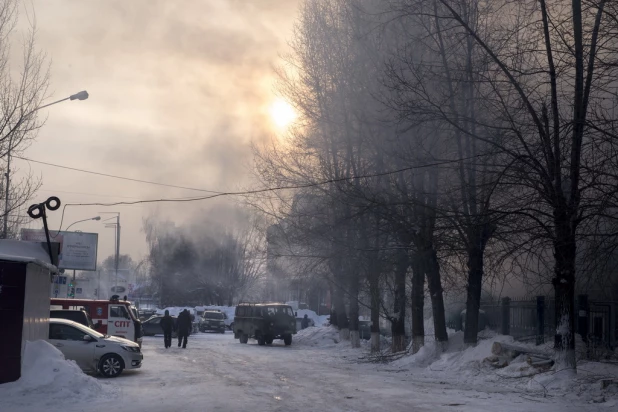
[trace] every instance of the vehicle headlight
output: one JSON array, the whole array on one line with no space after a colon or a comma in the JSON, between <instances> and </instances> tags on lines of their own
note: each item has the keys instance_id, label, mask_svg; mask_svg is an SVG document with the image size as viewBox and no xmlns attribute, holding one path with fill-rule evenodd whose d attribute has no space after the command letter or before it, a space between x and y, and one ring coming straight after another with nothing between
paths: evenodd
<instances>
[{"instance_id":1,"label":"vehicle headlight","mask_svg":"<svg viewBox=\"0 0 618 412\"><path fill-rule=\"evenodd\" d=\"M127 346L121 346L125 351L132 352L140 352L140 348L139 347Z\"/></svg>"}]
</instances>

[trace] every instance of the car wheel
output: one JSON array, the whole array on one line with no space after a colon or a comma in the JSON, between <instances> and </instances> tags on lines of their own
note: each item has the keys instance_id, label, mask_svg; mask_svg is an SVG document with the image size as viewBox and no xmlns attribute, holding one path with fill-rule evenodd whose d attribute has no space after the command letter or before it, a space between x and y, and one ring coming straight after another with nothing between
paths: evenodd
<instances>
[{"instance_id":1,"label":"car wheel","mask_svg":"<svg viewBox=\"0 0 618 412\"><path fill-rule=\"evenodd\" d=\"M274 338L271 336L267 336L265 340L266 344L271 345L273 342Z\"/></svg>"},{"instance_id":2,"label":"car wheel","mask_svg":"<svg viewBox=\"0 0 618 412\"><path fill-rule=\"evenodd\" d=\"M124 368L124 363L122 359L119 355L113 354L109 354L101 357L98 367L99 371L104 377L111 378L116 377L120 375Z\"/></svg>"},{"instance_id":3,"label":"car wheel","mask_svg":"<svg viewBox=\"0 0 618 412\"><path fill-rule=\"evenodd\" d=\"M241 344L247 344L248 342L248 335L246 334L241 334L239 340Z\"/></svg>"},{"instance_id":4,"label":"car wheel","mask_svg":"<svg viewBox=\"0 0 618 412\"><path fill-rule=\"evenodd\" d=\"M262 346L265 345L265 337L262 335L258 335L257 338L258 345Z\"/></svg>"},{"instance_id":5,"label":"car wheel","mask_svg":"<svg viewBox=\"0 0 618 412\"><path fill-rule=\"evenodd\" d=\"M233 321L229 326L229 329L232 330L233 330L234 325Z\"/></svg>"},{"instance_id":6,"label":"car wheel","mask_svg":"<svg viewBox=\"0 0 618 412\"><path fill-rule=\"evenodd\" d=\"M222 334L225 334L225 329L221 329L219 332Z\"/></svg>"},{"instance_id":7,"label":"car wheel","mask_svg":"<svg viewBox=\"0 0 618 412\"><path fill-rule=\"evenodd\" d=\"M291 345L292 341L292 336L291 334L287 334L285 335L284 336L284 342L286 346L287 346Z\"/></svg>"}]
</instances>

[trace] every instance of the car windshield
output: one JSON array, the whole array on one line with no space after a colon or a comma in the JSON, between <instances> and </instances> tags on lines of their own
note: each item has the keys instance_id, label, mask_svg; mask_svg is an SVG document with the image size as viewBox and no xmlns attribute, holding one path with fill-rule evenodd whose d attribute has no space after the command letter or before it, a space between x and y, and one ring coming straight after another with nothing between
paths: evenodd
<instances>
[{"instance_id":1,"label":"car windshield","mask_svg":"<svg viewBox=\"0 0 618 412\"><path fill-rule=\"evenodd\" d=\"M204 314L204 318L209 319L222 319L224 318L223 313L217 312L205 312Z\"/></svg>"},{"instance_id":2,"label":"car windshield","mask_svg":"<svg viewBox=\"0 0 618 412\"><path fill-rule=\"evenodd\" d=\"M83 325L78 323L73 323L75 324L70 325L80 330L85 335L87 334L94 337L98 339L102 338L106 335L104 335L94 330L84 326ZM49 322L52 323L54 322Z\"/></svg>"}]
</instances>

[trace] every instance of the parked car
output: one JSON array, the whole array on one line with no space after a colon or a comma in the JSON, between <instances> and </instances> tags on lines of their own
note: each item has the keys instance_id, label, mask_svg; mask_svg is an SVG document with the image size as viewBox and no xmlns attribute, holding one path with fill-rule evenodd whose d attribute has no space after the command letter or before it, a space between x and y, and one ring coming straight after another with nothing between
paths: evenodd
<instances>
[{"instance_id":1,"label":"parked car","mask_svg":"<svg viewBox=\"0 0 618 412\"><path fill-rule=\"evenodd\" d=\"M224 316L224 322L226 326L228 329L233 331L234 321L233 317L231 318L224 312L222 312Z\"/></svg>"},{"instance_id":2,"label":"parked car","mask_svg":"<svg viewBox=\"0 0 618 412\"><path fill-rule=\"evenodd\" d=\"M234 335L235 339L239 339L240 343L246 344L249 338L253 338L257 339L259 345L272 344L274 339L283 339L286 346L292 344L292 335L296 333L296 327L295 314L288 304L241 304L236 307L234 322Z\"/></svg>"},{"instance_id":3,"label":"parked car","mask_svg":"<svg viewBox=\"0 0 618 412\"><path fill-rule=\"evenodd\" d=\"M96 330L101 333L128 339L141 345L142 339L142 330L141 321L135 316L134 307L130 301L121 300L115 295L108 300L50 298L50 309L77 310L84 309L89 315L95 324L99 324Z\"/></svg>"},{"instance_id":4,"label":"parked car","mask_svg":"<svg viewBox=\"0 0 618 412\"><path fill-rule=\"evenodd\" d=\"M61 351L67 359L75 361L84 372L97 372L106 377L118 377L124 369L136 369L142 367L143 355L138 344L127 339L100 334L96 331L78 323L69 320L56 318L49 321L49 342Z\"/></svg>"},{"instance_id":5,"label":"parked car","mask_svg":"<svg viewBox=\"0 0 618 412\"><path fill-rule=\"evenodd\" d=\"M199 325L199 329L201 332L212 331L216 331L220 333L225 333L226 326L224 321L225 317L224 313L220 312L221 311L205 310L202 319Z\"/></svg>"},{"instance_id":6,"label":"parked car","mask_svg":"<svg viewBox=\"0 0 618 412\"><path fill-rule=\"evenodd\" d=\"M85 310L67 310L61 309L57 310L50 310L50 318L57 318L70 320L81 324L92 329L97 329L100 327L100 323L94 324L91 318Z\"/></svg>"},{"instance_id":7,"label":"parked car","mask_svg":"<svg viewBox=\"0 0 618 412\"><path fill-rule=\"evenodd\" d=\"M191 334L195 334L199 332L200 330L201 318L192 313L190 313L191 323L192 327Z\"/></svg>"},{"instance_id":8,"label":"parked car","mask_svg":"<svg viewBox=\"0 0 618 412\"><path fill-rule=\"evenodd\" d=\"M150 318L156 314L156 310L154 309L139 309L138 312L140 320L144 321Z\"/></svg>"},{"instance_id":9,"label":"parked car","mask_svg":"<svg viewBox=\"0 0 618 412\"><path fill-rule=\"evenodd\" d=\"M161 320L164 316L156 315L143 322L142 327L144 332L144 336L149 336L162 335L163 331L160 325ZM172 337L175 338L177 337L176 328L177 316L171 316L174 321L174 330L172 333Z\"/></svg>"}]
</instances>

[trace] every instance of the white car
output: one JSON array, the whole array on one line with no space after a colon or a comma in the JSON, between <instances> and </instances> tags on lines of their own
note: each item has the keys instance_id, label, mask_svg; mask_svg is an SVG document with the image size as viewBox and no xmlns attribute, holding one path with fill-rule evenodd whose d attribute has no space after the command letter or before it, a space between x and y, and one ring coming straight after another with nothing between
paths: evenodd
<instances>
[{"instance_id":1,"label":"white car","mask_svg":"<svg viewBox=\"0 0 618 412\"><path fill-rule=\"evenodd\" d=\"M73 321L57 318L49 320L49 337L48 341L62 352L66 359L74 360L81 369L86 372L97 372L106 377L116 377L125 369L136 369L142 366L143 355L138 344L126 339L102 334L94 330Z\"/></svg>"}]
</instances>

